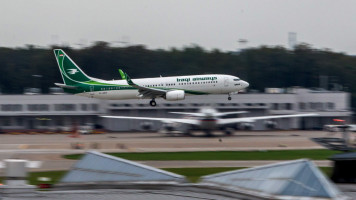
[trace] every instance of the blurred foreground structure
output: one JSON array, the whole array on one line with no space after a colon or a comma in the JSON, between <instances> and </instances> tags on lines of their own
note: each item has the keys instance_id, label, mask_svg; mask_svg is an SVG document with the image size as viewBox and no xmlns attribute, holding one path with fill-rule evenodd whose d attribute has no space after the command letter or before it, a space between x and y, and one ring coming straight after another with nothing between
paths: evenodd
<instances>
[{"instance_id":1,"label":"blurred foreground structure","mask_svg":"<svg viewBox=\"0 0 356 200\"><path fill-rule=\"evenodd\" d=\"M316 200L329 199L336 200L351 199L337 189L337 187L327 179L311 161L307 160L302 160L290 161L247 169L237 170L215 174L203 177L201 182L197 183L188 183L183 176L148 166L134 162L93 151L86 154L82 159L76 162L71 169L53 189L52 191L38 192L33 191L32 195L19 193L15 192L11 193L2 193L5 198L26 200L27 199L116 199L155 200L172 199L176 200L215 199L228 200L233 199L256 200L289 199L300 200L305 199Z\"/></svg>"},{"instance_id":2,"label":"blurred foreground structure","mask_svg":"<svg viewBox=\"0 0 356 200\"><path fill-rule=\"evenodd\" d=\"M0 162L0 168L4 168L4 177L5 183L4 185L0 185L0 194L7 194L20 193L24 194L31 193L35 192L36 187L32 185L28 185L26 180L28 175L27 172L27 168L39 168L41 164L41 162L35 161L32 162L30 161L18 159L7 159L2 162Z\"/></svg>"},{"instance_id":3,"label":"blurred foreground structure","mask_svg":"<svg viewBox=\"0 0 356 200\"><path fill-rule=\"evenodd\" d=\"M317 117L300 118L280 119L276 120L279 129L322 129L323 125L332 123L332 118L339 118L351 122L350 99L350 93L337 91L316 90L312 90L300 88L292 88L285 90L278 88L268 88L265 93L251 93L234 95L231 101L227 101L227 95L188 96L182 101L169 102L161 99L157 99L157 107L150 107L147 99L139 100L126 100L112 101L86 98L67 94L47 95L0 95L0 129L13 131L20 130L69 131L74 123L83 126L88 125L102 127L111 131L133 131L142 130L141 125L144 121L140 122L136 120L99 118L100 115L116 115L150 117L181 117L168 112L193 112L203 106L212 106L222 112L231 111L249 111L242 116L255 116L288 114L307 113L319 113ZM254 130L266 130L264 121L259 121L254 124ZM159 122L154 122L152 126L152 130L159 130L162 124Z\"/></svg>"},{"instance_id":4,"label":"blurred foreground structure","mask_svg":"<svg viewBox=\"0 0 356 200\"><path fill-rule=\"evenodd\" d=\"M356 174L355 170L356 166L356 152L347 152L349 153L337 154L335 155L330 158L330 160L334 161L334 166L332 176L331 178L334 182L339 183L351 183L355 184L356 182Z\"/></svg>"},{"instance_id":5,"label":"blurred foreground structure","mask_svg":"<svg viewBox=\"0 0 356 200\"><path fill-rule=\"evenodd\" d=\"M320 171L311 161L305 160L298 160L294 161L290 161L246 169L220 173L203 177L203 183L208 183L216 185L220 187L232 188L247 192L252 195L268 197L274 199L280 199L283 195L285 199L299 199L296 197L304 197L332 199L343 199L342 194Z\"/></svg>"},{"instance_id":6,"label":"blurred foreground structure","mask_svg":"<svg viewBox=\"0 0 356 200\"><path fill-rule=\"evenodd\" d=\"M138 182L142 183L159 182L170 182L181 183L186 182L183 176L162 170L145 165L135 162L120 158L94 151L91 151L86 154L81 160L77 161L71 169L61 180L61 184L65 184L63 185L77 183L102 182L131 182L129 183Z\"/></svg>"}]
</instances>

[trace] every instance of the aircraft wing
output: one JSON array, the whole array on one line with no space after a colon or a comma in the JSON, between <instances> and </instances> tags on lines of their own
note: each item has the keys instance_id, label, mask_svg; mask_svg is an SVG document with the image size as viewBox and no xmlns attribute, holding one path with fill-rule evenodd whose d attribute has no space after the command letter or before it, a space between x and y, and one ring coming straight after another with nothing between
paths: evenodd
<instances>
[{"instance_id":1,"label":"aircraft wing","mask_svg":"<svg viewBox=\"0 0 356 200\"><path fill-rule=\"evenodd\" d=\"M220 112L215 114L216 117L219 117L227 115L237 114L241 114L248 113L248 111L234 111L230 112Z\"/></svg>"},{"instance_id":2,"label":"aircraft wing","mask_svg":"<svg viewBox=\"0 0 356 200\"><path fill-rule=\"evenodd\" d=\"M124 119L131 119L142 120L146 120L159 121L167 123L181 123L185 124L198 125L199 123L199 121L194 119L185 119L165 118L161 118L143 117L139 117L121 116L99 116L102 117L107 118Z\"/></svg>"},{"instance_id":3,"label":"aircraft wing","mask_svg":"<svg viewBox=\"0 0 356 200\"><path fill-rule=\"evenodd\" d=\"M133 82L129 76L125 73L124 72L125 76L123 77L125 77L128 84L133 87L138 89L139 93L140 93L140 97L145 98L154 98L158 96L163 97L164 97L167 91L162 89L154 88L150 88L138 85Z\"/></svg>"},{"instance_id":4,"label":"aircraft wing","mask_svg":"<svg viewBox=\"0 0 356 200\"><path fill-rule=\"evenodd\" d=\"M217 117L226 116L224 115L238 114L249 113L246 111L235 111L231 112L218 112L213 114L213 116ZM196 113L184 112L169 112L175 114L189 115L199 117L204 117L205 115L205 113L199 113L201 112Z\"/></svg>"},{"instance_id":5,"label":"aircraft wing","mask_svg":"<svg viewBox=\"0 0 356 200\"><path fill-rule=\"evenodd\" d=\"M220 119L218 122L219 125L232 124L232 123L247 122L254 122L258 120L268 119L285 118L303 117L317 116L319 114L313 113L306 113L308 114L303 114L285 115L276 115L266 116L248 117L234 118Z\"/></svg>"},{"instance_id":6,"label":"aircraft wing","mask_svg":"<svg viewBox=\"0 0 356 200\"><path fill-rule=\"evenodd\" d=\"M204 113L198 113L200 112L196 113L182 112L171 112L169 113L175 114L188 115L192 116L201 117L205 116Z\"/></svg>"}]
</instances>

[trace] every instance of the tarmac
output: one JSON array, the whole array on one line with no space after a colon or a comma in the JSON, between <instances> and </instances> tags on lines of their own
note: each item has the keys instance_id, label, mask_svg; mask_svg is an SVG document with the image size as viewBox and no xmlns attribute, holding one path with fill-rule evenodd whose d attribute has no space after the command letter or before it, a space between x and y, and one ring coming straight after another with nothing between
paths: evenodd
<instances>
[{"instance_id":1,"label":"tarmac","mask_svg":"<svg viewBox=\"0 0 356 200\"><path fill-rule=\"evenodd\" d=\"M33 135L0 135L0 160L11 158L24 159L32 161L42 161L42 166L37 169L32 169L32 171L44 171L67 170L74 164L75 160L64 159L61 155L80 153L93 149L102 152L167 152L190 151L240 151L263 150L312 149L323 149L323 147L309 140L309 138L316 137L327 137L331 134L320 131L240 131L235 132L233 136L223 137L219 135L215 137L172 137L157 133L116 133L92 135L82 135L77 138L70 137L62 134L54 135L45 135L41 134ZM140 163L159 168L203 167L250 167L274 163L280 161L262 161L258 160L250 161L201 161L140 161ZM329 160L314 162L319 166L331 166L332 164Z\"/></svg>"}]
</instances>

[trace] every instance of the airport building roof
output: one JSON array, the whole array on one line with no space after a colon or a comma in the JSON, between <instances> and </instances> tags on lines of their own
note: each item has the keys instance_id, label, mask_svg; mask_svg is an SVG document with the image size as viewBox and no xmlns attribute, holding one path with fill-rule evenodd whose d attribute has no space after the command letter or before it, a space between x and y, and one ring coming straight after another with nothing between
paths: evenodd
<instances>
[{"instance_id":1,"label":"airport building roof","mask_svg":"<svg viewBox=\"0 0 356 200\"><path fill-rule=\"evenodd\" d=\"M343 195L339 191L319 170L311 161L303 159L304 160L289 161L275 164L252 168L221 173L203 177L203 182L229 188L241 190L268 196L271 195L278 199L285 197L311 197L333 199L339 199Z\"/></svg>"},{"instance_id":2,"label":"airport building roof","mask_svg":"<svg viewBox=\"0 0 356 200\"><path fill-rule=\"evenodd\" d=\"M185 182L185 178L183 176L162 170L127 160L120 158L97 152L92 151L85 154L83 158L74 164L70 171L61 179L60 183L70 183L93 182L161 182Z\"/></svg>"}]
</instances>

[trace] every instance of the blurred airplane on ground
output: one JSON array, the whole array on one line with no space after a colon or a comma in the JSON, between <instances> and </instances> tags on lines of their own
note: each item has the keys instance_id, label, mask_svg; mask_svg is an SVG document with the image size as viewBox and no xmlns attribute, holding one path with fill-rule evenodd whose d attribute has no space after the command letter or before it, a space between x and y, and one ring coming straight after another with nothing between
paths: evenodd
<instances>
[{"instance_id":1,"label":"blurred airplane on ground","mask_svg":"<svg viewBox=\"0 0 356 200\"><path fill-rule=\"evenodd\" d=\"M346 121L341 119L333 119L334 123L335 122L340 124L328 124L323 126L324 130L331 132L338 132L347 131L356 132L356 124L346 124Z\"/></svg>"},{"instance_id":2,"label":"blurred airplane on ground","mask_svg":"<svg viewBox=\"0 0 356 200\"><path fill-rule=\"evenodd\" d=\"M240 91L248 87L248 83L235 76L218 74L200 75L165 77L137 79L131 80L127 74L120 70L119 71L123 80L116 80L108 81L90 77L83 72L61 49L55 49L54 51L64 84L60 83L56 83L56 85L63 88L65 92L71 93L86 97L112 100L129 99L151 99L150 104L152 106L156 106L155 98L163 98L168 101L184 100L186 95L196 95L219 94L228 94L228 100L231 100L231 95Z\"/></svg>"},{"instance_id":3,"label":"blurred airplane on ground","mask_svg":"<svg viewBox=\"0 0 356 200\"><path fill-rule=\"evenodd\" d=\"M346 125L324 125L324 129L325 131L334 132L339 132L343 131L346 126L347 131L356 132L356 124L348 124Z\"/></svg>"},{"instance_id":4,"label":"blurred airplane on ground","mask_svg":"<svg viewBox=\"0 0 356 200\"><path fill-rule=\"evenodd\" d=\"M206 108L202 108L199 112L195 113L179 112L170 112L172 113L179 114L187 116L187 118L161 118L143 117L121 116L100 116L107 118L126 119L145 120L160 121L164 123L171 129L174 127L168 125L176 123L181 124L186 124L190 127L182 133L189 135L191 130L203 130L207 136L212 136L212 131L217 130L224 130L226 135L231 135L232 133L231 125L242 123L246 126L258 120L274 119L281 118L306 117L316 116L319 114L309 113L304 114L282 115L263 116L249 117L227 118L221 118L224 116L234 114L238 114L247 113L246 111L224 112L219 112L213 108L208 107Z\"/></svg>"}]
</instances>

